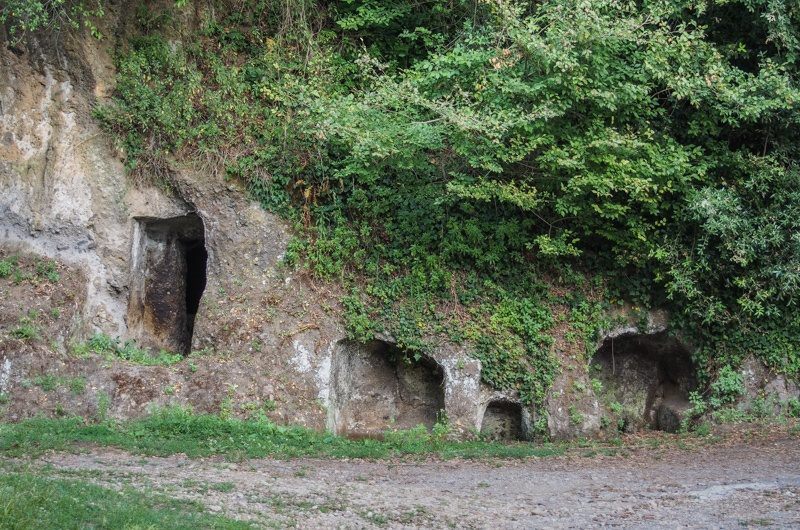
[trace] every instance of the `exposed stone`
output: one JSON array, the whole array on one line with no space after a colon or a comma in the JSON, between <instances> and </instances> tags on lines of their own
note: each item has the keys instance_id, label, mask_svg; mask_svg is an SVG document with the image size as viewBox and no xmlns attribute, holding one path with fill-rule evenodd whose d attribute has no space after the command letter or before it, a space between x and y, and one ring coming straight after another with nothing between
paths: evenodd
<instances>
[{"instance_id":1,"label":"exposed stone","mask_svg":"<svg viewBox=\"0 0 800 530\"><path fill-rule=\"evenodd\" d=\"M338 344L334 353L331 390L331 406L334 412L334 429L336 433L354 436L378 436L388 428L408 429L421 424L431 428L445 408L444 397L444 377L442 369L433 360L424 358L420 361L408 361L397 348L383 341L376 340L366 345L344 340Z\"/></svg>"},{"instance_id":2,"label":"exposed stone","mask_svg":"<svg viewBox=\"0 0 800 530\"><path fill-rule=\"evenodd\" d=\"M778 374L769 369L763 362L749 355L743 362L740 368L744 385L744 394L739 401L738 408L748 412L752 411L757 402L762 408L770 409L763 412L774 414L786 413L786 407L791 399L800 399L800 386L797 381L793 381L782 374Z\"/></svg>"},{"instance_id":3,"label":"exposed stone","mask_svg":"<svg viewBox=\"0 0 800 530\"><path fill-rule=\"evenodd\" d=\"M487 439L508 441L523 440L528 438L527 426L523 420L523 409L521 404L515 402L495 400L488 404L484 412L480 431L482 436Z\"/></svg>"},{"instance_id":4,"label":"exposed stone","mask_svg":"<svg viewBox=\"0 0 800 530\"><path fill-rule=\"evenodd\" d=\"M207 258L202 220L195 214L166 219L140 218L134 227L133 246L131 259L132 265L131 284L127 321L130 334L137 338L141 344L173 351L188 353L191 349L191 341L196 315L206 283L206 266Z\"/></svg>"},{"instance_id":5,"label":"exposed stone","mask_svg":"<svg viewBox=\"0 0 800 530\"><path fill-rule=\"evenodd\" d=\"M651 334L635 334L619 335L607 338L594 356L592 366L603 386L606 405L612 414L618 417L624 430L629 431L649 427L672 432L679 428L684 413L689 407L688 393L696 388L695 373L688 350L678 339L663 332ZM622 408L615 412L613 408Z\"/></svg>"}]
</instances>

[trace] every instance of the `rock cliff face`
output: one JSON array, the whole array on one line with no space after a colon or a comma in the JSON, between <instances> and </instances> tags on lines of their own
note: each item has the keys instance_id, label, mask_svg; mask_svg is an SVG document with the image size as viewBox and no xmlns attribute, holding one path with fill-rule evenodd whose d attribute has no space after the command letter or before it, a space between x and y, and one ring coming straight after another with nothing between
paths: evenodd
<instances>
[{"instance_id":1,"label":"rock cliff face","mask_svg":"<svg viewBox=\"0 0 800 530\"><path fill-rule=\"evenodd\" d=\"M291 232L283 221L259 208L236 183L226 182L212 171L174 165L169 185L161 188L129 181L118 153L91 117L92 107L113 91L112 39L97 41L87 37L64 34L56 38L33 37L24 45L0 41L0 245L3 257L18 255L31 267L42 257L57 260L75 295L74 310L40 328L47 337L26 340L4 333L0 365L4 366L2 393L11 397L4 415L11 420L42 412L97 413L98 401L107 401L107 413L120 418L142 415L155 405L187 404L199 411L218 412L222 406L242 414L265 409L274 419L342 432L359 431L360 422L340 422L343 412L357 406L361 421L377 429L413 422L432 424L443 407L452 424L464 432L478 429L480 365L456 348L444 347L430 361L437 378L400 366L385 352L358 365L361 382L340 370L355 356L371 356L370 344L354 348L345 343L335 285L316 285L303 275L286 270L280 263ZM71 350L97 333L137 341L139 345L193 355L172 367L142 366L119 361L77 358ZM3 307L9 331L37 298L35 282L8 283L2 293L17 300ZM87 381L85 392L48 394L31 382L43 377ZM400 370L404 386L387 392L380 406L371 397L383 390L367 383ZM121 9L104 20L106 35L124 34L127 14ZM61 296L68 285L61 280L51 290Z\"/></svg>"},{"instance_id":2,"label":"rock cliff face","mask_svg":"<svg viewBox=\"0 0 800 530\"><path fill-rule=\"evenodd\" d=\"M480 382L481 366L463 345L443 344L418 366L398 365L391 336L363 345L348 340L341 321L337 286L319 283L281 264L291 232L287 224L247 198L246 191L199 163L172 166L168 185L159 187L130 180L116 151L92 117L92 108L113 92L113 38L101 40L65 33L54 37L33 37L18 45L0 35L0 260L18 256L19 277L0 278L0 415L13 421L40 413L130 418L168 404L188 405L199 411L248 415L262 410L275 420L358 436L373 435L387 428L434 424L443 411L456 432L502 439L528 439L543 419L552 437L590 436L599 433L610 404L593 385L586 359L560 339L554 347L563 365L542 411L521 406L515 393L495 391ZM188 356L172 366L148 366L74 351L96 334ZM657 363L638 372L655 374L652 381L621 381L643 389L629 400L634 408L630 421L657 426L660 409L653 400L663 382ZM118 5L103 21L105 35L124 35L131 15ZM56 260L58 282L37 281L44 258ZM643 331L631 325L609 333L608 337L662 332L665 326L657 323ZM597 363L601 368L611 362L610 378L616 377L616 358ZM619 366L641 361L631 349ZM13 331L29 325L35 335Z\"/></svg>"}]
</instances>

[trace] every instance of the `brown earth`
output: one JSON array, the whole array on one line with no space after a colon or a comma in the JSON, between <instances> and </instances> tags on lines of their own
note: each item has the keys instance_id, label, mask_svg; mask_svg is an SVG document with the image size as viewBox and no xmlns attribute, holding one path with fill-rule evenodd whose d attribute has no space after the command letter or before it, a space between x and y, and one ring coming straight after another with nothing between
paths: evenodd
<instances>
[{"instance_id":1,"label":"brown earth","mask_svg":"<svg viewBox=\"0 0 800 530\"><path fill-rule=\"evenodd\" d=\"M300 459L290 461L269 459L230 463L217 458L189 459L181 455L162 458L136 456L114 449L94 449L82 454L55 453L29 462L6 460L5 465L48 466L48 473L87 480L112 488L129 487L202 502L211 511L266 527L332 528L580 528L604 526L631 528L700 528L769 527L787 528L800 526L800 437L784 428L772 433L732 433L713 443L709 439L661 436L640 439L633 447L618 448L613 456L598 454L596 449L573 448L564 456L540 459L475 461L456 460L386 461Z\"/></svg>"}]
</instances>

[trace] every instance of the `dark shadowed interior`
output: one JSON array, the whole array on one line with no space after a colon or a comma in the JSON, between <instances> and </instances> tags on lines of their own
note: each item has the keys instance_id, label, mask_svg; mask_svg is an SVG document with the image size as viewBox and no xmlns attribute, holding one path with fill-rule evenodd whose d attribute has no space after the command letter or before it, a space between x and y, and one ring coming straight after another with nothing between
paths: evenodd
<instances>
[{"instance_id":1,"label":"dark shadowed interior","mask_svg":"<svg viewBox=\"0 0 800 530\"><path fill-rule=\"evenodd\" d=\"M190 353L196 317L205 287L208 255L205 244L203 221L196 213L172 218L140 218L134 248L131 295L128 314L129 327L137 334L140 341L147 346L183 353Z\"/></svg>"}]
</instances>

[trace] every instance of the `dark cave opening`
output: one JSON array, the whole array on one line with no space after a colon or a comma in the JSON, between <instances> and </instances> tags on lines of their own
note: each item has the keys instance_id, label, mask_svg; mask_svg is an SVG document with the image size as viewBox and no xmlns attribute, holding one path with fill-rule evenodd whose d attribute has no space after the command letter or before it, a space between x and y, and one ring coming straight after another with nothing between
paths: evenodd
<instances>
[{"instance_id":1,"label":"dark cave opening","mask_svg":"<svg viewBox=\"0 0 800 530\"><path fill-rule=\"evenodd\" d=\"M189 345L191 344L191 338L193 334L195 318L199 308L201 298L205 289L207 280L206 275L208 254L205 245L204 239L198 240L190 240L184 243L184 248L186 265L185 298L185 303L187 318L186 328Z\"/></svg>"},{"instance_id":2,"label":"dark cave opening","mask_svg":"<svg viewBox=\"0 0 800 530\"><path fill-rule=\"evenodd\" d=\"M206 285L208 256L203 220L196 214L191 213L186 215L172 218L138 218L132 254L132 280L128 314L128 324L131 331L144 346L188 354L191 350L196 318Z\"/></svg>"}]
</instances>

